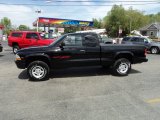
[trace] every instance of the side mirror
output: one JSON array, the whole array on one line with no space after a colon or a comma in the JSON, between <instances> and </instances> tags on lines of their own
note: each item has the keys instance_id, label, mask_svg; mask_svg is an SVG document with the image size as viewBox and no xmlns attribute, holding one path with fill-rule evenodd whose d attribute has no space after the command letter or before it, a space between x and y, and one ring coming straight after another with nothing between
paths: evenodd
<instances>
[{"instance_id":1,"label":"side mirror","mask_svg":"<svg viewBox=\"0 0 160 120\"><path fill-rule=\"evenodd\" d=\"M65 45L65 43L63 41L62 44L61 42L59 46L62 50Z\"/></svg>"}]
</instances>

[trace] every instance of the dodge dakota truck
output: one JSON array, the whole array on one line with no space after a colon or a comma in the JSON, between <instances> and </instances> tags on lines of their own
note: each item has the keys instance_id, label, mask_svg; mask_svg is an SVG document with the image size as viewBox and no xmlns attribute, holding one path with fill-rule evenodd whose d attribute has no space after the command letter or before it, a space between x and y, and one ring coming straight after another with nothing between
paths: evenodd
<instances>
[{"instance_id":1,"label":"dodge dakota truck","mask_svg":"<svg viewBox=\"0 0 160 120\"><path fill-rule=\"evenodd\" d=\"M51 69L62 68L73 67L94 66L98 66L100 65L106 67L110 67L113 71L114 74L120 76L127 76L131 68L131 64L141 63L143 62L147 62L148 60L146 57L146 49L144 46L138 45L127 45L111 44L107 44L101 43L101 39L99 35L95 33L89 33L72 33L64 35L59 38L54 42L48 46L38 47L25 48L17 51L16 54L15 62L18 68L23 69L27 68L27 72L31 80L39 80L48 79L50 72Z\"/></svg>"}]
</instances>

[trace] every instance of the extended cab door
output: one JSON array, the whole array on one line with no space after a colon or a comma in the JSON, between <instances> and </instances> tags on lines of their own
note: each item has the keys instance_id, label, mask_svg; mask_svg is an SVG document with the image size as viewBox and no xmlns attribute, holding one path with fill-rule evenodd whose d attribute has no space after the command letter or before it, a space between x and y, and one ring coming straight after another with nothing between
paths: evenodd
<instances>
[{"instance_id":1,"label":"extended cab door","mask_svg":"<svg viewBox=\"0 0 160 120\"><path fill-rule=\"evenodd\" d=\"M25 47L36 46L38 46L37 41L39 39L39 35L38 34L33 32L34 33L30 32L28 33L26 33L26 35L24 39L24 41Z\"/></svg>"},{"instance_id":2,"label":"extended cab door","mask_svg":"<svg viewBox=\"0 0 160 120\"><path fill-rule=\"evenodd\" d=\"M54 57L52 57L53 61L53 67L59 68L64 67L71 67L82 66L86 65L85 62L86 58L87 60L85 49L87 47L83 46L83 36L80 34L69 34L71 35L66 35L61 42L57 47L59 46L60 48L60 50L55 53L54 51Z\"/></svg>"},{"instance_id":3,"label":"extended cab door","mask_svg":"<svg viewBox=\"0 0 160 120\"><path fill-rule=\"evenodd\" d=\"M85 35L84 38L84 46L86 47L85 50L86 48L85 53L85 63L89 66L93 66L102 64L100 62L100 48L99 41L100 43L99 39L100 39L97 34L92 34L90 35Z\"/></svg>"}]
</instances>

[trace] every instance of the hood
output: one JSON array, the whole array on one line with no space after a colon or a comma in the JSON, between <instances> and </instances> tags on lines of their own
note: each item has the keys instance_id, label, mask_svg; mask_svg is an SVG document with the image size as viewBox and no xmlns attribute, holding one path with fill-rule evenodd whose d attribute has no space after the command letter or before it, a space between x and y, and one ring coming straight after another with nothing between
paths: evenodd
<instances>
[{"instance_id":1,"label":"hood","mask_svg":"<svg viewBox=\"0 0 160 120\"><path fill-rule=\"evenodd\" d=\"M26 52L26 53L31 52L35 51L33 52L40 52L45 51L50 48L48 47L50 46L40 46L38 47L30 47L21 49L17 51L17 53Z\"/></svg>"},{"instance_id":2,"label":"hood","mask_svg":"<svg viewBox=\"0 0 160 120\"><path fill-rule=\"evenodd\" d=\"M149 44L156 45L160 46L160 42L156 41L153 41Z\"/></svg>"}]
</instances>

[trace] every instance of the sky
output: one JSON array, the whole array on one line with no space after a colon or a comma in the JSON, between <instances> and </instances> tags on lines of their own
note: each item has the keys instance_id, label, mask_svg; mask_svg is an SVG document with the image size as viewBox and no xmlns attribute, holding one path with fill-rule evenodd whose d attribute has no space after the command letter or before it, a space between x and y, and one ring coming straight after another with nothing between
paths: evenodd
<instances>
[{"instance_id":1,"label":"sky","mask_svg":"<svg viewBox=\"0 0 160 120\"><path fill-rule=\"evenodd\" d=\"M57 18L68 19L85 20L92 21L93 18L101 19L107 15L108 11L110 11L113 5L115 4L119 5L123 5L124 8L127 9L131 7L134 9L142 11L146 14L155 14L159 12L160 12L160 0L0 0L0 20L4 17L9 17L7 18L11 19L12 25L17 26L17 27L21 24L26 25L32 28L32 23L39 17L44 17ZM69 1L67 2L55 2L57 1ZM36 13L37 10L42 12L40 13ZM74 1L80 1L78 2L72 2ZM68 5L72 5L73 6L68 6Z\"/></svg>"}]
</instances>

